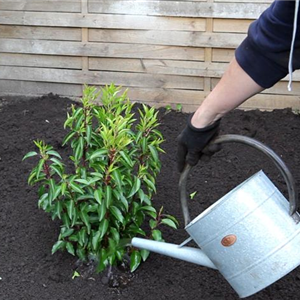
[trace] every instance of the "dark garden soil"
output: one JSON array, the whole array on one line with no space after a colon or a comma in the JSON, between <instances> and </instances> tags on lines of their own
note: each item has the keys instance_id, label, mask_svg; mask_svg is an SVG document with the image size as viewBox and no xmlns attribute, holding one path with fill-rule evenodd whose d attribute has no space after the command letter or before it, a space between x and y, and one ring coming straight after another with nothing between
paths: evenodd
<instances>
[{"instance_id":1,"label":"dark garden soil","mask_svg":"<svg viewBox=\"0 0 300 300\"><path fill-rule=\"evenodd\" d=\"M105 274L93 274L88 266L79 266L75 257L61 251L51 256L51 249L57 238L60 222L53 222L48 215L37 208L37 189L27 185L27 178L35 160L29 159L22 163L22 156L34 148L33 139L43 139L64 155L68 155L68 149L61 148L61 141L66 133L63 128L66 113L72 102L68 99L49 95L38 99L1 99L0 104L0 242L0 300L92 300L129 299L133 300L176 299L239 299L235 292L217 271L154 254L133 274L118 269L114 269L114 278L108 282ZM226 146L207 163L202 163L193 170L189 180L189 190L198 192L190 204L191 213L195 216L238 184L262 168L286 196L286 187L283 179L272 163L261 154L243 145L230 144ZM250 111L244 112L237 110L231 113L223 119L221 133L241 134L255 138L269 146L282 157L294 175L297 185L300 186L300 116L287 109L270 112ZM167 154L161 155L162 169L158 179L158 190L153 202L157 208L163 206L166 212L177 217L181 225L179 230L167 228L162 229L165 240L174 243L180 243L188 237L183 228L183 223L177 188L179 176L175 164L176 137L185 125L187 114L173 111L167 113L165 109L160 109L160 128L166 140L163 145ZM248 299L299 299L300 279L300 267L276 283ZM73 273L77 268L82 277L72 278Z\"/></svg>"}]
</instances>

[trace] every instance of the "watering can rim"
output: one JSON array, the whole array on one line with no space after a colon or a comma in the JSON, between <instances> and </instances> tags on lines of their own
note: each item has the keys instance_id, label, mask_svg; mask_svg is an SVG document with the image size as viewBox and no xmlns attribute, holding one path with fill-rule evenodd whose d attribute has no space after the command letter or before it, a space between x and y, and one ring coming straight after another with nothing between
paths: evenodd
<instances>
[{"instance_id":1,"label":"watering can rim","mask_svg":"<svg viewBox=\"0 0 300 300\"><path fill-rule=\"evenodd\" d=\"M256 149L260 151L270 158L278 169L284 178L288 189L290 208L289 213L297 224L300 220L299 216L296 212L298 208L298 196L296 187L294 179L290 171L286 165L278 155L271 149L262 143L252 138L240 135L229 134L227 135L223 135L218 137L209 143L208 147L214 144L220 144L224 143L233 142L244 144ZM184 217L185 227L191 222L190 216L187 203L187 192L186 190L187 180L189 173L192 168L190 165L186 164L186 165L180 176L179 185L180 197L181 205Z\"/></svg>"}]
</instances>

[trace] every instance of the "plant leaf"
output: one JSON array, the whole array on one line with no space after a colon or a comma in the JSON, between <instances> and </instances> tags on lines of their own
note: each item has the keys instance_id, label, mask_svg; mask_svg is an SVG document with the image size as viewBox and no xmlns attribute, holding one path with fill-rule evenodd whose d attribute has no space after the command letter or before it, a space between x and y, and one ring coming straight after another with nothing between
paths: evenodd
<instances>
[{"instance_id":1,"label":"plant leaf","mask_svg":"<svg viewBox=\"0 0 300 300\"><path fill-rule=\"evenodd\" d=\"M104 203L100 205L99 204L98 209L99 221L102 221L106 213L107 209L105 204Z\"/></svg>"},{"instance_id":2,"label":"plant leaf","mask_svg":"<svg viewBox=\"0 0 300 300\"><path fill-rule=\"evenodd\" d=\"M120 240L120 236L119 232L116 228L112 227L110 229L110 233L111 233L114 240L117 244L118 244Z\"/></svg>"},{"instance_id":3,"label":"plant leaf","mask_svg":"<svg viewBox=\"0 0 300 300\"><path fill-rule=\"evenodd\" d=\"M75 224L77 220L77 214L78 216L77 211L74 207L73 212L73 213L71 221L72 222L71 224L72 228Z\"/></svg>"},{"instance_id":4,"label":"plant leaf","mask_svg":"<svg viewBox=\"0 0 300 300\"><path fill-rule=\"evenodd\" d=\"M194 192L190 194L190 198L192 201L197 193L197 191Z\"/></svg>"},{"instance_id":5,"label":"plant leaf","mask_svg":"<svg viewBox=\"0 0 300 300\"><path fill-rule=\"evenodd\" d=\"M139 251L138 250L134 250L131 255L130 258L130 268L131 272L133 272L137 269L141 262L141 255Z\"/></svg>"},{"instance_id":6,"label":"plant leaf","mask_svg":"<svg viewBox=\"0 0 300 300\"><path fill-rule=\"evenodd\" d=\"M48 193L44 193L40 198L38 202L38 207L41 208L41 207L45 210L47 208L49 200L48 202Z\"/></svg>"},{"instance_id":7,"label":"plant leaf","mask_svg":"<svg viewBox=\"0 0 300 300\"><path fill-rule=\"evenodd\" d=\"M61 219L62 206L62 202L61 201L57 201L55 204L55 212L59 219Z\"/></svg>"},{"instance_id":8,"label":"plant leaf","mask_svg":"<svg viewBox=\"0 0 300 300\"><path fill-rule=\"evenodd\" d=\"M75 130L74 132L71 132L66 135L63 141L62 146L66 146L64 145L67 144L70 139L76 134Z\"/></svg>"},{"instance_id":9,"label":"plant leaf","mask_svg":"<svg viewBox=\"0 0 300 300\"><path fill-rule=\"evenodd\" d=\"M139 178L137 177L135 177L134 183L132 188L128 196L128 198L132 197L140 188L141 186L141 182Z\"/></svg>"},{"instance_id":10,"label":"plant leaf","mask_svg":"<svg viewBox=\"0 0 300 300\"><path fill-rule=\"evenodd\" d=\"M119 188L122 188L122 181L120 172L116 169L112 172L112 176L114 180L117 184Z\"/></svg>"},{"instance_id":11,"label":"plant leaf","mask_svg":"<svg viewBox=\"0 0 300 300\"><path fill-rule=\"evenodd\" d=\"M147 140L144 136L141 141L142 143L142 150L144 154L146 151L147 144Z\"/></svg>"},{"instance_id":12,"label":"plant leaf","mask_svg":"<svg viewBox=\"0 0 300 300\"><path fill-rule=\"evenodd\" d=\"M141 256L144 262L145 260L146 262L146 260L149 256L150 255L150 251L143 249L141 250L140 251Z\"/></svg>"},{"instance_id":13,"label":"plant leaf","mask_svg":"<svg viewBox=\"0 0 300 300\"><path fill-rule=\"evenodd\" d=\"M159 161L158 153L156 149L153 145L148 145L148 147L150 151L153 158L156 162Z\"/></svg>"},{"instance_id":14,"label":"plant leaf","mask_svg":"<svg viewBox=\"0 0 300 300\"><path fill-rule=\"evenodd\" d=\"M73 244L69 242L66 243L66 248L68 252L74 256L75 256L75 253Z\"/></svg>"},{"instance_id":15,"label":"plant leaf","mask_svg":"<svg viewBox=\"0 0 300 300\"><path fill-rule=\"evenodd\" d=\"M68 229L70 226L70 221L68 216L67 213L63 213L62 215L62 219L64 226L66 226Z\"/></svg>"},{"instance_id":16,"label":"plant leaf","mask_svg":"<svg viewBox=\"0 0 300 300\"><path fill-rule=\"evenodd\" d=\"M61 172L60 168L53 164L52 165L51 163L50 168L62 178L63 176L62 172Z\"/></svg>"},{"instance_id":17,"label":"plant leaf","mask_svg":"<svg viewBox=\"0 0 300 300\"><path fill-rule=\"evenodd\" d=\"M94 195L97 202L101 205L102 201L102 191L101 189L97 189L96 191L95 189Z\"/></svg>"},{"instance_id":18,"label":"plant leaf","mask_svg":"<svg viewBox=\"0 0 300 300\"><path fill-rule=\"evenodd\" d=\"M77 277L80 277L80 274L76 271L75 270L72 276L72 280L73 280Z\"/></svg>"},{"instance_id":19,"label":"plant leaf","mask_svg":"<svg viewBox=\"0 0 300 300\"><path fill-rule=\"evenodd\" d=\"M150 228L153 229L157 227L158 223L158 221L154 219L150 219L149 222Z\"/></svg>"},{"instance_id":20,"label":"plant leaf","mask_svg":"<svg viewBox=\"0 0 300 300\"><path fill-rule=\"evenodd\" d=\"M177 226L174 221L170 219L165 218L161 220L161 223L166 225L175 229L177 229Z\"/></svg>"},{"instance_id":21,"label":"plant leaf","mask_svg":"<svg viewBox=\"0 0 300 300\"><path fill-rule=\"evenodd\" d=\"M62 161L60 161L55 157L51 157L50 160L54 163L58 165L62 168L63 168L63 164L60 162Z\"/></svg>"},{"instance_id":22,"label":"plant leaf","mask_svg":"<svg viewBox=\"0 0 300 300\"><path fill-rule=\"evenodd\" d=\"M38 154L37 152L33 151L29 152L22 158L22 162L23 161L28 158L34 156Z\"/></svg>"},{"instance_id":23,"label":"plant leaf","mask_svg":"<svg viewBox=\"0 0 300 300\"><path fill-rule=\"evenodd\" d=\"M119 192L121 202L125 208L126 212L128 212L129 207L127 199L125 197L121 191L120 194Z\"/></svg>"},{"instance_id":24,"label":"plant leaf","mask_svg":"<svg viewBox=\"0 0 300 300\"><path fill-rule=\"evenodd\" d=\"M65 195L66 190L67 186L66 182L63 182L61 185L61 194L64 195Z\"/></svg>"},{"instance_id":25,"label":"plant leaf","mask_svg":"<svg viewBox=\"0 0 300 300\"><path fill-rule=\"evenodd\" d=\"M28 184L33 185L35 182L36 172L34 168L30 174L29 178L28 179Z\"/></svg>"},{"instance_id":26,"label":"plant leaf","mask_svg":"<svg viewBox=\"0 0 300 300\"><path fill-rule=\"evenodd\" d=\"M46 154L58 157L59 159L63 159L62 158L58 152L53 150L48 150L46 153Z\"/></svg>"},{"instance_id":27,"label":"plant leaf","mask_svg":"<svg viewBox=\"0 0 300 300\"><path fill-rule=\"evenodd\" d=\"M97 230L92 239L92 245L94 250L97 251L97 250L100 240L101 233L98 231Z\"/></svg>"},{"instance_id":28,"label":"plant leaf","mask_svg":"<svg viewBox=\"0 0 300 300\"><path fill-rule=\"evenodd\" d=\"M37 167L36 172L36 177L38 180L41 171L43 168L45 161L44 159L40 159L40 160Z\"/></svg>"},{"instance_id":29,"label":"plant leaf","mask_svg":"<svg viewBox=\"0 0 300 300\"><path fill-rule=\"evenodd\" d=\"M154 229L156 230L152 230L152 236L154 240L158 241L162 241L162 235L160 230Z\"/></svg>"},{"instance_id":30,"label":"plant leaf","mask_svg":"<svg viewBox=\"0 0 300 300\"><path fill-rule=\"evenodd\" d=\"M88 144L90 144L91 140L92 132L92 127L91 125L87 125L86 130L86 139Z\"/></svg>"},{"instance_id":31,"label":"plant leaf","mask_svg":"<svg viewBox=\"0 0 300 300\"><path fill-rule=\"evenodd\" d=\"M79 178L81 179L77 179L73 180L75 181L82 184L87 185L89 185L89 182L85 179Z\"/></svg>"},{"instance_id":32,"label":"plant leaf","mask_svg":"<svg viewBox=\"0 0 300 300\"><path fill-rule=\"evenodd\" d=\"M106 267L108 263L107 258L107 254L106 249L102 248L100 251L99 263L97 267L97 272L99 272L103 271Z\"/></svg>"},{"instance_id":33,"label":"plant leaf","mask_svg":"<svg viewBox=\"0 0 300 300\"><path fill-rule=\"evenodd\" d=\"M73 214L75 206L74 208L74 202L75 201L71 200L67 203L67 209L68 215L71 221L73 218Z\"/></svg>"},{"instance_id":34,"label":"plant leaf","mask_svg":"<svg viewBox=\"0 0 300 300\"><path fill-rule=\"evenodd\" d=\"M78 233L78 239L79 237L78 241L80 246L84 247L87 241L87 235L86 228L83 227Z\"/></svg>"},{"instance_id":35,"label":"plant leaf","mask_svg":"<svg viewBox=\"0 0 300 300\"><path fill-rule=\"evenodd\" d=\"M106 207L109 208L112 202L112 190L110 185L107 185L105 188L105 193Z\"/></svg>"},{"instance_id":36,"label":"plant leaf","mask_svg":"<svg viewBox=\"0 0 300 300\"><path fill-rule=\"evenodd\" d=\"M111 206L110 208L110 212L114 215L117 220L122 223L124 222L124 218L120 210L115 206Z\"/></svg>"},{"instance_id":37,"label":"plant leaf","mask_svg":"<svg viewBox=\"0 0 300 300\"><path fill-rule=\"evenodd\" d=\"M80 260L84 261L86 260L86 256L85 249L81 248L82 247L77 247L76 252L76 253Z\"/></svg>"},{"instance_id":38,"label":"plant leaf","mask_svg":"<svg viewBox=\"0 0 300 300\"><path fill-rule=\"evenodd\" d=\"M53 254L58 250L64 247L65 246L65 242L60 240L58 241L53 245L52 250L52 254Z\"/></svg>"},{"instance_id":39,"label":"plant leaf","mask_svg":"<svg viewBox=\"0 0 300 300\"><path fill-rule=\"evenodd\" d=\"M107 153L108 153L107 149L100 149L98 150L97 150L94 152L93 153L89 158L90 160L94 160L96 158L103 157L107 157Z\"/></svg>"},{"instance_id":40,"label":"plant leaf","mask_svg":"<svg viewBox=\"0 0 300 300\"><path fill-rule=\"evenodd\" d=\"M84 138L80 137L76 146L75 150L75 154L74 156L76 161L80 161L83 155L83 139Z\"/></svg>"},{"instance_id":41,"label":"plant leaf","mask_svg":"<svg viewBox=\"0 0 300 300\"><path fill-rule=\"evenodd\" d=\"M83 195L84 193L85 195L85 193L78 184L74 183L75 182L71 182L69 183L73 190Z\"/></svg>"},{"instance_id":42,"label":"plant leaf","mask_svg":"<svg viewBox=\"0 0 300 300\"><path fill-rule=\"evenodd\" d=\"M156 192L156 188L153 182L150 180L146 178L143 178L143 179L146 183L148 187L149 189L149 187L155 192Z\"/></svg>"},{"instance_id":43,"label":"plant leaf","mask_svg":"<svg viewBox=\"0 0 300 300\"><path fill-rule=\"evenodd\" d=\"M134 164L130 157L123 151L121 151L119 152L122 157L128 165L132 168Z\"/></svg>"},{"instance_id":44,"label":"plant leaf","mask_svg":"<svg viewBox=\"0 0 300 300\"><path fill-rule=\"evenodd\" d=\"M139 208L139 210L143 210L150 211L156 213L156 209L152 206L143 206Z\"/></svg>"},{"instance_id":45,"label":"plant leaf","mask_svg":"<svg viewBox=\"0 0 300 300\"><path fill-rule=\"evenodd\" d=\"M178 227L179 224L178 220L173 216L168 214L164 216L168 219L171 219Z\"/></svg>"},{"instance_id":46,"label":"plant leaf","mask_svg":"<svg viewBox=\"0 0 300 300\"><path fill-rule=\"evenodd\" d=\"M100 234L100 238L104 238L103 237L107 231L109 223L107 219L103 219L101 223L100 222L99 230Z\"/></svg>"},{"instance_id":47,"label":"plant leaf","mask_svg":"<svg viewBox=\"0 0 300 300\"><path fill-rule=\"evenodd\" d=\"M71 228L67 229L69 228L61 228L66 230L62 231L61 236L62 238L69 237L74 231L75 230Z\"/></svg>"},{"instance_id":48,"label":"plant leaf","mask_svg":"<svg viewBox=\"0 0 300 300\"><path fill-rule=\"evenodd\" d=\"M85 224L87 228L87 233L90 234L91 228L91 223L90 225L88 214L86 210L82 210L80 214L81 219Z\"/></svg>"}]
</instances>

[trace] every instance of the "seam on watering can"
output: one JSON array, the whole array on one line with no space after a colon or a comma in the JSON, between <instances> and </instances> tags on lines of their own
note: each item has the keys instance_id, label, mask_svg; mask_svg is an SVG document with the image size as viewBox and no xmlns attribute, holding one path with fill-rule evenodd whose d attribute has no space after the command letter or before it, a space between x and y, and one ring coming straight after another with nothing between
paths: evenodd
<instances>
[{"instance_id":1,"label":"seam on watering can","mask_svg":"<svg viewBox=\"0 0 300 300\"><path fill-rule=\"evenodd\" d=\"M266 199L263 201L253 209L249 212L243 214L235 223L231 224L232 225L228 227L222 231L218 231L213 237L201 246L203 248L216 239L219 235L223 235L225 232L229 230L233 227L243 219L255 211L266 202L276 193L276 189L274 189L273 193Z\"/></svg>"},{"instance_id":2,"label":"seam on watering can","mask_svg":"<svg viewBox=\"0 0 300 300\"><path fill-rule=\"evenodd\" d=\"M232 276L227 278L227 280L229 280L233 279L237 277L242 273L246 272L252 269L263 261L264 261L266 257L270 257L276 253L285 246L300 233L300 229L298 229L291 237L284 241L285 242L281 244L267 254L261 259L257 261L251 265L237 273Z\"/></svg>"}]
</instances>

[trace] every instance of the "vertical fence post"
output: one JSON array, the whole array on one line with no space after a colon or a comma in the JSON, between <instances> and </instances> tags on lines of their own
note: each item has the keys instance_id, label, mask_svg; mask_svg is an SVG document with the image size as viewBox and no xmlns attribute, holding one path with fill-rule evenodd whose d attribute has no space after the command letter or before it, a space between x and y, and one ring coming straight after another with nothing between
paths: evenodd
<instances>
[{"instance_id":1,"label":"vertical fence post","mask_svg":"<svg viewBox=\"0 0 300 300\"><path fill-rule=\"evenodd\" d=\"M89 57L87 56L82 56L82 73L87 72L89 69ZM81 0L81 11L82 15L87 15L88 13L88 0ZM82 35L82 43L88 43L88 30L90 30L86 27L82 27L81 31ZM82 84L82 91L84 88L84 84Z\"/></svg>"},{"instance_id":2,"label":"vertical fence post","mask_svg":"<svg viewBox=\"0 0 300 300\"><path fill-rule=\"evenodd\" d=\"M209 94L212 88L212 80L210 76L204 78L204 87L205 97ZM212 61L212 47L206 47L205 50L204 55L205 63L210 64ZM207 34L211 34L213 31L213 19L211 16L210 18L206 18L206 32ZM209 4L213 4L214 2L214 0L207 0L208 5Z\"/></svg>"}]
</instances>

